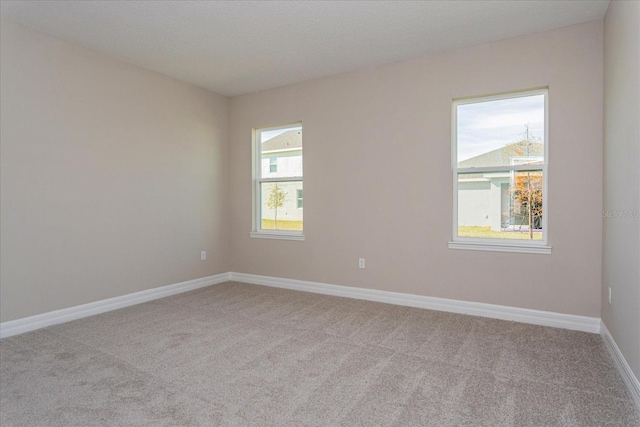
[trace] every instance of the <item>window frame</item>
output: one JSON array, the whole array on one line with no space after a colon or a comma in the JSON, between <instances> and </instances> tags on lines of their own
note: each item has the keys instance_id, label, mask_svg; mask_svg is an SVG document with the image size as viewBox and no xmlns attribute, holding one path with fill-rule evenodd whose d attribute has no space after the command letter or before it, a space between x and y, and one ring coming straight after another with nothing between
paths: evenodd
<instances>
[{"instance_id":1,"label":"window frame","mask_svg":"<svg viewBox=\"0 0 640 427\"><path fill-rule=\"evenodd\" d=\"M304 165L302 168L302 176L262 178L262 157L260 136L260 132L299 127L302 129L302 121L278 125L252 128L252 217L252 230L249 237L256 238L261 238L285 240L304 240L304 219L303 222L303 230L268 230L262 229L261 200L261 184L265 183L298 182L304 183L303 177L304 173ZM268 165L271 169L271 158ZM302 154L302 160L304 164L304 154Z\"/></svg>"},{"instance_id":2,"label":"window frame","mask_svg":"<svg viewBox=\"0 0 640 427\"><path fill-rule=\"evenodd\" d=\"M549 231L548 226L549 208L548 195L549 139L549 95L548 86L534 89L511 91L488 95L452 99L451 141L451 159L453 198L453 209L452 238L448 245L449 249L455 249L542 254L551 254L551 248L548 244ZM544 161L542 165L517 165L468 168L458 168L457 157L458 153L457 134L458 129L457 114L458 106L463 105L532 96L544 95ZM500 172L518 173L528 171L542 171L543 202L544 212L541 219L542 227L542 240L513 239L496 239L458 236L458 196L459 192L458 185L459 175L465 173Z\"/></svg>"}]
</instances>

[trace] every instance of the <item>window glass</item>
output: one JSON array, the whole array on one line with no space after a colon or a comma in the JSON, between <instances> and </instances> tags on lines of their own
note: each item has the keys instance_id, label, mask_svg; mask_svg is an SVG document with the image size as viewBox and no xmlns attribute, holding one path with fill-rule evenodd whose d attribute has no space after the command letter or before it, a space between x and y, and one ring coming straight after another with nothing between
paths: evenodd
<instances>
[{"instance_id":1,"label":"window glass","mask_svg":"<svg viewBox=\"0 0 640 427\"><path fill-rule=\"evenodd\" d=\"M254 138L256 163L255 178L255 218L254 233L277 233L301 235L303 228L302 196L303 180L302 129L301 123L291 125L258 129L254 130Z\"/></svg>"},{"instance_id":2,"label":"window glass","mask_svg":"<svg viewBox=\"0 0 640 427\"><path fill-rule=\"evenodd\" d=\"M546 167L548 162L546 144L547 126L546 119L547 89L454 101L453 109L454 129L453 147L454 195L454 241L507 241L512 240L534 244L546 244Z\"/></svg>"}]
</instances>

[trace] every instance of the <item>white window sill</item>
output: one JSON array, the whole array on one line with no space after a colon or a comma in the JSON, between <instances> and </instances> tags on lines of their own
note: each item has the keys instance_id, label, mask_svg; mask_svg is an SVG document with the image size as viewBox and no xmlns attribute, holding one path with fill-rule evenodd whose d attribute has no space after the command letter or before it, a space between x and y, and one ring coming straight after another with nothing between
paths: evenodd
<instances>
[{"instance_id":1,"label":"white window sill","mask_svg":"<svg viewBox=\"0 0 640 427\"><path fill-rule=\"evenodd\" d=\"M303 241L305 236L301 233L272 232L262 231L260 232L251 232L250 235L251 238L269 239L284 240Z\"/></svg>"},{"instance_id":2,"label":"white window sill","mask_svg":"<svg viewBox=\"0 0 640 427\"><path fill-rule=\"evenodd\" d=\"M469 250L506 252L536 254L551 254L552 246L540 245L536 245L512 243L498 243L459 241L451 241L447 244L449 249Z\"/></svg>"}]
</instances>

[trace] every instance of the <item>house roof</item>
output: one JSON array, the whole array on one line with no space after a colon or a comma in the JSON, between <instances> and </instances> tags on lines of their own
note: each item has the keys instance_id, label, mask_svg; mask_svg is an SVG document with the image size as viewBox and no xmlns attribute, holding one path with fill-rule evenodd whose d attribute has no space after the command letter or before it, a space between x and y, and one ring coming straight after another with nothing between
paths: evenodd
<instances>
[{"instance_id":1,"label":"house roof","mask_svg":"<svg viewBox=\"0 0 640 427\"><path fill-rule=\"evenodd\" d=\"M458 163L458 168L488 167L497 166L508 166L512 165L512 159L516 158L537 157L544 157L544 144L539 142L534 142L526 140L521 141L509 144L501 148L476 156Z\"/></svg>"},{"instance_id":2,"label":"house roof","mask_svg":"<svg viewBox=\"0 0 640 427\"><path fill-rule=\"evenodd\" d=\"M290 130L268 140L261 145L261 152L263 153L272 151L289 150L287 149L302 148L302 130Z\"/></svg>"}]
</instances>

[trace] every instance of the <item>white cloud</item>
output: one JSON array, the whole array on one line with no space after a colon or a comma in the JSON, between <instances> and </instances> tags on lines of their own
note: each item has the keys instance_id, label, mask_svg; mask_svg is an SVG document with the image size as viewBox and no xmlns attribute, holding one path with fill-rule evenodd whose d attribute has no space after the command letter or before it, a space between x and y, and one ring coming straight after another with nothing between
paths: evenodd
<instances>
[{"instance_id":1,"label":"white cloud","mask_svg":"<svg viewBox=\"0 0 640 427\"><path fill-rule=\"evenodd\" d=\"M506 145L526 138L526 126L529 126L529 137L542 141L544 137L544 95L539 95L459 105L457 111L458 162L502 147Z\"/></svg>"}]
</instances>

